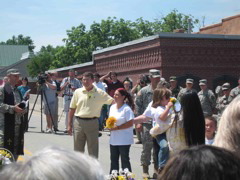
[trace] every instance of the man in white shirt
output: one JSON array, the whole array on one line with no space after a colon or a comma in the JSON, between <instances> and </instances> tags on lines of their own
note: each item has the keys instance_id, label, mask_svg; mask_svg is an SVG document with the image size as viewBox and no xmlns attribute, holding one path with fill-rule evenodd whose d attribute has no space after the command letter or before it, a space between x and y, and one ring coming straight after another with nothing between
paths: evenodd
<instances>
[{"instance_id":1,"label":"man in white shirt","mask_svg":"<svg viewBox=\"0 0 240 180\"><path fill-rule=\"evenodd\" d=\"M96 87L101 89L102 90L106 92L106 89L107 85L103 82L100 81L100 75L98 73L94 73L94 83L93 83Z\"/></svg>"}]
</instances>

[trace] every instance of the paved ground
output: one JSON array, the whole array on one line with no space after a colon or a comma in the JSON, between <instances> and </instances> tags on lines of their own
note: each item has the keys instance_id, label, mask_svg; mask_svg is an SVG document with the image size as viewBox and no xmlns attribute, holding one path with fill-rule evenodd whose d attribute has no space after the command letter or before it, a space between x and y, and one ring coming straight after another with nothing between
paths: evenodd
<instances>
[{"instance_id":1,"label":"paved ground","mask_svg":"<svg viewBox=\"0 0 240 180\"><path fill-rule=\"evenodd\" d=\"M24 161L37 151L38 151L47 146L60 146L69 149L73 150L73 138L66 134L62 131L56 134L49 134L41 132L41 120L40 105L40 101L37 101L36 105L33 112L29 125L29 131L25 135L25 155L18 160ZM109 132L103 132L103 136L99 138L99 160L106 174L109 172L110 166L110 158L109 139L109 135L108 137ZM132 168L133 173L135 173L137 179L141 179L142 169L140 165L140 157L142 148L142 144L132 144L130 151L130 157ZM64 117L62 116L59 123L59 129L64 131ZM43 127L42 125L44 131L46 127L46 119L43 113L43 121L42 119ZM32 96L31 98L30 107L32 107L35 100ZM150 174L154 173L153 172L153 166L150 167ZM59 115L61 114L62 110L60 107L59 111ZM135 136L135 142L137 140Z\"/></svg>"}]
</instances>

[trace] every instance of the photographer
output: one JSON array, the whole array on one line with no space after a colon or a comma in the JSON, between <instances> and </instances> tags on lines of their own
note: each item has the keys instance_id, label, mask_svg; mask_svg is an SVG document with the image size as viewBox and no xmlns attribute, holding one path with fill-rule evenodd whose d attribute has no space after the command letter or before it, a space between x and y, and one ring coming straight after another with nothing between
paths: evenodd
<instances>
[{"instance_id":1,"label":"photographer","mask_svg":"<svg viewBox=\"0 0 240 180\"><path fill-rule=\"evenodd\" d=\"M68 125L68 116L69 108L72 96L73 96L73 92L78 88L82 87L82 85L80 81L76 78L75 77L75 73L73 69L70 69L68 73L69 77L64 78L61 84L61 90L64 90L63 94L64 100L64 104L65 120L65 124L66 128L64 132L67 133Z\"/></svg>"},{"instance_id":2,"label":"photographer","mask_svg":"<svg viewBox=\"0 0 240 180\"><path fill-rule=\"evenodd\" d=\"M53 118L55 114L56 100L56 84L52 79L52 75L54 75L49 73L45 75L41 75L43 76L38 79L40 79L42 78L46 80L41 81L45 83L42 84L43 97L44 107L44 114L46 115L47 125L46 132L48 133L52 133L52 126ZM41 86L41 82L39 83Z\"/></svg>"}]
</instances>

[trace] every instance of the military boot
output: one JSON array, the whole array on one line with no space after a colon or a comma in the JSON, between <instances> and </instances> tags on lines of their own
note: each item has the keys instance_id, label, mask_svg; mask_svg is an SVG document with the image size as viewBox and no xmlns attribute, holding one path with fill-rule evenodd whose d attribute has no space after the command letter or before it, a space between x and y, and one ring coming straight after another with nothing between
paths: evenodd
<instances>
[{"instance_id":1,"label":"military boot","mask_svg":"<svg viewBox=\"0 0 240 180\"><path fill-rule=\"evenodd\" d=\"M144 179L147 178L151 177L149 175L149 166L143 165L143 175L142 175Z\"/></svg>"}]
</instances>

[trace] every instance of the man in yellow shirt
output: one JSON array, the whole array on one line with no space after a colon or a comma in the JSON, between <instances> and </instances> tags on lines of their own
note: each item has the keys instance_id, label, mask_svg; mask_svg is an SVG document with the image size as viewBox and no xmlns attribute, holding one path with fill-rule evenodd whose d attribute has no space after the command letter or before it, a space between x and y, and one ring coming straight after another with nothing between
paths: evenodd
<instances>
[{"instance_id":1,"label":"man in yellow shirt","mask_svg":"<svg viewBox=\"0 0 240 180\"><path fill-rule=\"evenodd\" d=\"M84 152L86 142L87 142L88 150L88 154L98 158L98 140L99 128L98 119L100 116L101 109L103 104L110 104L113 102L113 98L103 91L93 86L94 78L92 72L84 72L82 80L83 87L78 89L74 92L73 97L70 104L70 109L68 119L68 131L69 135L72 135L72 127L74 126L74 150L77 151ZM75 116L74 124L73 126L72 120L73 122L73 116Z\"/></svg>"}]
</instances>

